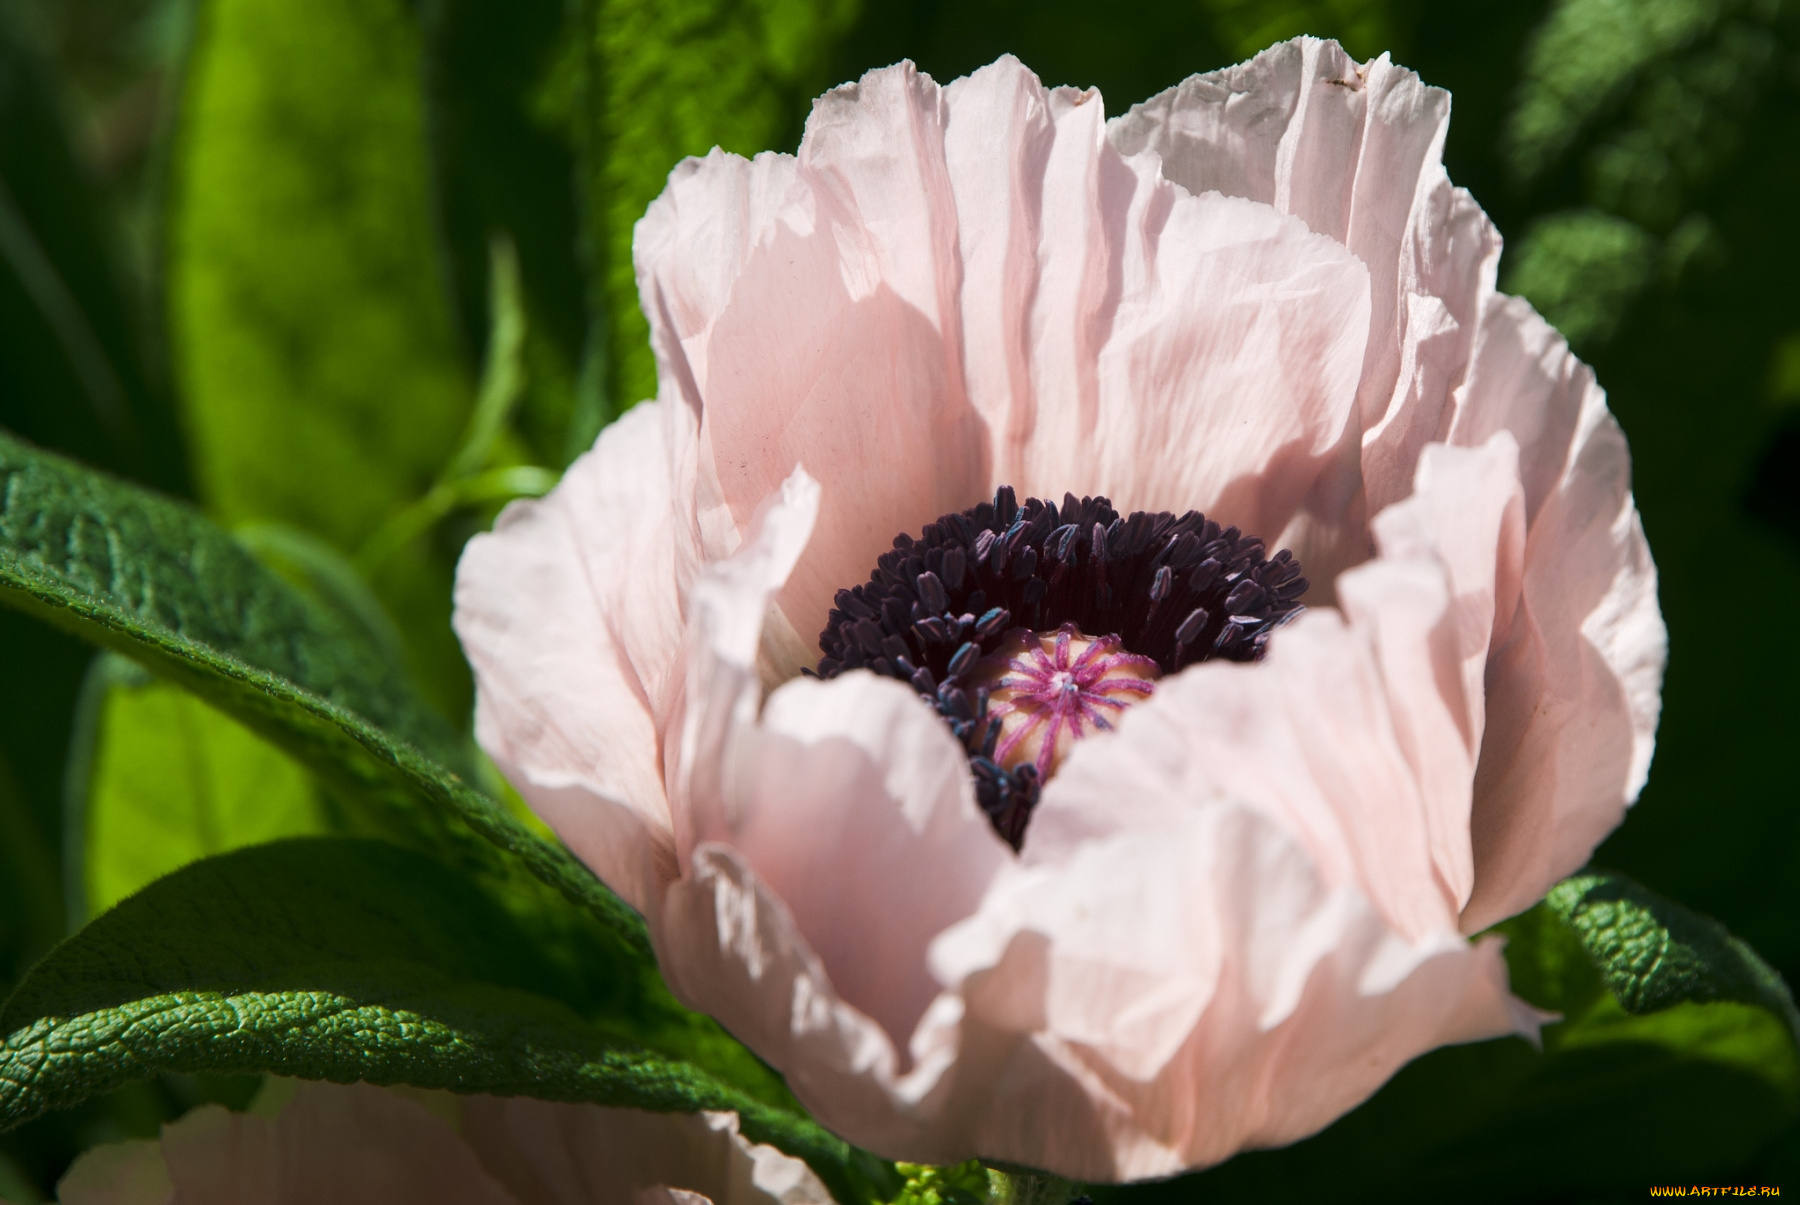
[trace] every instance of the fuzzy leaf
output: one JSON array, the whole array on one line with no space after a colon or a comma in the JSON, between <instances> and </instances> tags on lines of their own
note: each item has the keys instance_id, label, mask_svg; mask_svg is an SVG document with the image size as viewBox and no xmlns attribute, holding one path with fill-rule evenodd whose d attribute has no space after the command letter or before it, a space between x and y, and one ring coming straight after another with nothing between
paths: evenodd
<instances>
[{"instance_id":1,"label":"fuzzy leaf","mask_svg":"<svg viewBox=\"0 0 1800 1205\"><path fill-rule=\"evenodd\" d=\"M1686 1002L1732 1001L1759 1006L1783 1020L1800 1042L1800 1016L1787 984L1751 947L1715 921L1658 896L1624 876L1608 872L1588 872L1571 877L1550 891L1543 905L1577 935L1598 968L1606 988L1629 1014L1653 1013Z\"/></svg>"},{"instance_id":2,"label":"fuzzy leaf","mask_svg":"<svg viewBox=\"0 0 1800 1205\"><path fill-rule=\"evenodd\" d=\"M0 1014L0 1125L6 1128L156 1071L273 1072L302 1078L410 1085L672 1111L736 1109L748 1135L806 1159L846 1201L863 1197L871 1166L793 1107L779 1108L726 1085L691 1063L653 1052L626 1037L630 1017L583 1018L579 986L542 956L506 913L461 876L419 855L381 842L343 838L300 838L234 852L194 864L135 895L57 948L22 984Z\"/></svg>"}]
</instances>

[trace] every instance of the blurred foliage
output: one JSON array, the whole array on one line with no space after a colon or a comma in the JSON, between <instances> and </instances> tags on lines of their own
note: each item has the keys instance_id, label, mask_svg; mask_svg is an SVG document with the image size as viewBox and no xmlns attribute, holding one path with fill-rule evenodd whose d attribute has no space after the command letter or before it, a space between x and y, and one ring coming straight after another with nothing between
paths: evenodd
<instances>
[{"instance_id":1,"label":"blurred foliage","mask_svg":"<svg viewBox=\"0 0 1800 1205\"><path fill-rule=\"evenodd\" d=\"M430 484L467 419L473 392L468 366L459 352L434 243L422 95L420 30L402 0L333 0L301 6L273 0L219 0L203 8L190 58L168 222L169 290L172 343L202 495L226 520L286 522L350 553ZM460 715L470 694L448 623L453 549L420 544L401 551L373 580L409 642L414 670L443 711Z\"/></svg>"},{"instance_id":2,"label":"blurred foliage","mask_svg":"<svg viewBox=\"0 0 1800 1205\"><path fill-rule=\"evenodd\" d=\"M1359 57L1387 51L1456 98L1445 158L1510 240L1501 283L1533 300L1595 367L1632 442L1637 496L1660 568L1672 653L1657 757L1644 798L1598 859L1724 922L1794 980L1800 966L1800 785L1782 754L1800 716L1800 358L1800 0L1151 0L1126 8L1048 0L319 0L0 0L0 428L202 506L338 626L405 667L444 717L466 728L470 680L446 621L459 546L510 497L540 493L607 420L656 389L630 258L631 227L683 154L794 148L814 94L903 56L945 81L1011 51L1051 83L1099 86L1111 112L1301 31L1340 38ZM13 985L77 917L190 858L306 826L365 826L308 771L204 704L136 677L32 619L0 612L0 983ZM1522 991L1565 1012L1543 1061L1517 1042L1439 1052L1291 1158L1249 1155L1205 1179L1210 1191L1281 1200L1322 1191L1303 1166L1368 1168L1408 1100L1448 1100L1470 1082L1488 1085L1358 1183L1391 1193L1487 1176L1521 1194L1574 1189L1500 1174L1491 1152L1600 1123L1565 1112L1572 1070L1620 1077L1612 1125L1634 1114L1630 1090L1726 1103L1690 1132L1647 1128L1620 1149L1700 1152L1724 1175L1800 1175L1800 1131L1768 1129L1792 1108L1771 1085L1768 1015L1718 1002L1629 1017L1572 954L1570 982L1544 984L1514 955ZM153 1129L201 1099L246 1100L254 1082L166 1074L0 1136L0 1195L48 1194L61 1167L87 1143ZM1587 1183L1588 1193L1642 1190L1643 1176Z\"/></svg>"}]
</instances>

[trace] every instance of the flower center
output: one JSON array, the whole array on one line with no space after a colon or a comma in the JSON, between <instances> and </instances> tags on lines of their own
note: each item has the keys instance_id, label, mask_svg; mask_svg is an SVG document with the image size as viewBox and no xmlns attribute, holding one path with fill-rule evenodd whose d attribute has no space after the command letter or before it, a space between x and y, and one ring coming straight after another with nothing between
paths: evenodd
<instances>
[{"instance_id":1,"label":"flower center","mask_svg":"<svg viewBox=\"0 0 1800 1205\"><path fill-rule=\"evenodd\" d=\"M820 678L859 667L907 681L941 714L968 754L978 800L1001 836L1018 849L1042 784L1079 738L1109 728L1125 707L1152 694L1156 678L1208 659L1259 660L1271 632L1298 612L1307 583L1288 550L1266 559L1262 542L1193 512L1119 515L1105 498L1065 496L1061 505L1028 498L1021 507L1011 487L1001 487L992 502L938 518L917 537L899 534L866 583L837 592L821 641Z\"/></svg>"},{"instance_id":2,"label":"flower center","mask_svg":"<svg viewBox=\"0 0 1800 1205\"><path fill-rule=\"evenodd\" d=\"M1011 632L997 651L979 660L969 673L973 684L988 691L987 722L1000 728L992 758L1008 771L1030 763L1040 781L1047 779L1069 753L1076 738L1112 728L1112 719L1131 704L1149 696L1162 672L1154 660L1124 651L1117 635L1088 638L1073 624L1063 624L1055 633L1041 634L1020 629Z\"/></svg>"}]
</instances>

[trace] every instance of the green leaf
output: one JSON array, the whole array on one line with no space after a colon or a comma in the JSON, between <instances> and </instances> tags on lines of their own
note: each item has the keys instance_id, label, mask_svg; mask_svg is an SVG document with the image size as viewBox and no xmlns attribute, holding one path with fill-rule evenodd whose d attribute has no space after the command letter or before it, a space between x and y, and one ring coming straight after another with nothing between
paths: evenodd
<instances>
[{"instance_id":1,"label":"green leaf","mask_svg":"<svg viewBox=\"0 0 1800 1205\"><path fill-rule=\"evenodd\" d=\"M664 186L669 172L685 156L706 154L714 145L744 155L796 145L812 99L837 80L828 77L831 50L856 16L857 0L582 0L589 57L582 108L576 118L580 136L592 269L609 330L606 393L615 412L655 394L656 378L646 322L639 308L631 252L633 226Z\"/></svg>"},{"instance_id":2,"label":"green leaf","mask_svg":"<svg viewBox=\"0 0 1800 1205\"><path fill-rule=\"evenodd\" d=\"M1514 992L1564 1019L1545 1028L1541 1052L1517 1038L1443 1049L1414 1061L1361 1107L1316 1136L1281 1150L1246 1153L1211 1171L1157 1185L1097 1194L1135 1201L1278 1202L1513 1201L1555 1194L1640 1193L1646 1183L1689 1182L1734 1171L1784 1129L1800 1110L1800 1067L1791 997L1777 975L1721 927L1614 874L1580 874L1555 888L1546 902L1503 925Z\"/></svg>"},{"instance_id":3,"label":"green leaf","mask_svg":"<svg viewBox=\"0 0 1800 1205\"><path fill-rule=\"evenodd\" d=\"M1565 880L1549 893L1543 906L1575 934L1599 970L1606 988L1629 1014L1647 1014L1688 1002L1730 1001L1758 1006L1782 1019L1800 1042L1800 1017L1787 984L1751 947L1716 922L1660 897L1620 874L1590 871Z\"/></svg>"},{"instance_id":4,"label":"green leaf","mask_svg":"<svg viewBox=\"0 0 1800 1205\"><path fill-rule=\"evenodd\" d=\"M230 524L270 520L298 527L351 554L389 517L429 490L453 448L473 403L468 361L453 324L434 243L419 31L404 0L327 0L298 7L278 0L210 0L201 6L174 160L169 230L171 339L193 441L196 476L207 504ZM467 671L447 622L455 548L418 546L391 561L374 583L409 641L415 673L447 714L462 714L469 702Z\"/></svg>"},{"instance_id":5,"label":"green leaf","mask_svg":"<svg viewBox=\"0 0 1800 1205\"><path fill-rule=\"evenodd\" d=\"M403 677L366 639L288 586L237 542L189 508L0 436L0 599L131 657L188 689L275 743L339 788L389 807L394 816L428 822L419 839L452 839L472 864L485 858L479 836L515 857L537 877L596 915L647 957L641 922L564 849L539 838L466 780L468 760L446 726L408 690ZM416 799L437 805L421 817Z\"/></svg>"},{"instance_id":6,"label":"green leaf","mask_svg":"<svg viewBox=\"0 0 1800 1205\"><path fill-rule=\"evenodd\" d=\"M82 830L87 915L96 915L165 874L208 856L285 837L329 831L325 803L308 772L279 750L187 692L149 676L132 662L109 653L93 669L106 683L96 694L94 753L86 780Z\"/></svg>"},{"instance_id":7,"label":"green leaf","mask_svg":"<svg viewBox=\"0 0 1800 1205\"><path fill-rule=\"evenodd\" d=\"M0 1014L0 1124L9 1127L156 1071L267 1071L303 1078L410 1085L672 1111L736 1109L746 1134L806 1159L846 1202L867 1197L867 1163L796 1109L777 1108L720 1082L694 1064L652 1052L620 1035L617 1017L592 1024L570 1005L582 995L559 966L542 958L507 913L460 876L416 854L380 842L339 838L301 838L238 851L189 866L126 901L59 947L30 974Z\"/></svg>"}]
</instances>

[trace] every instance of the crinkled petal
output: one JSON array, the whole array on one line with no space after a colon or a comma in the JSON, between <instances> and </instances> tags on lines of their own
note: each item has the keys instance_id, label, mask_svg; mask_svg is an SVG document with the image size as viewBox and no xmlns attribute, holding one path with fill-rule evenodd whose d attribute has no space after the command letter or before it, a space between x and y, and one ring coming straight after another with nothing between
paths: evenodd
<instances>
[{"instance_id":1,"label":"crinkled petal","mask_svg":"<svg viewBox=\"0 0 1800 1205\"><path fill-rule=\"evenodd\" d=\"M1282 534L1321 585L1367 554L1365 519L1408 492L1420 449L1448 429L1452 395L1463 380L1483 298L1491 293L1500 246L1496 231L1465 191L1452 187L1440 161L1449 115L1449 95L1381 57L1358 65L1337 43L1302 37L1273 47L1243 64L1186 80L1110 123L1112 143L1130 157L1154 157L1167 177L1195 193L1213 190L1262 202L1303 219L1311 229L1347 245L1369 270L1371 312L1357 392L1359 446L1353 440L1333 472L1321 478L1296 526Z\"/></svg>"},{"instance_id":2,"label":"crinkled petal","mask_svg":"<svg viewBox=\"0 0 1800 1205\"><path fill-rule=\"evenodd\" d=\"M664 395L677 383L701 419L701 508L744 531L761 503L802 462L819 479L824 500L813 539L780 599L781 614L809 648L823 626L835 590L861 579L897 531L916 530L939 514L966 506L989 488L985 429L964 395L954 321L956 301L955 215L943 167L940 89L905 65L835 90L816 103L799 160L757 166L720 154L684 166L645 219L635 251L641 291L664 362ZM745 252L721 305L724 277L712 260L718 236L679 237L695 227L675 211L729 212L730 254Z\"/></svg>"},{"instance_id":3,"label":"crinkled petal","mask_svg":"<svg viewBox=\"0 0 1800 1205\"><path fill-rule=\"evenodd\" d=\"M687 591L702 556L694 521L695 432L691 416L676 402L639 407L605 430L593 451L576 461L548 497L507 507L491 532L469 541L457 570L455 627L477 678L476 733L482 745L536 810L598 875L642 911L675 870L673 835L663 777L663 742L682 690Z\"/></svg>"},{"instance_id":4,"label":"crinkled petal","mask_svg":"<svg viewBox=\"0 0 1800 1205\"><path fill-rule=\"evenodd\" d=\"M1139 827L1081 843L1065 860L1024 865L1001 881L978 917L946 933L932 953L939 976L963 982L965 1035L986 1030L988 1046L1011 1051L989 1090L971 1143L989 1158L1037 1162L1070 1177L1107 1181L1161 1175L1220 1161L1244 1148L1285 1144L1317 1130L1362 1101L1406 1061L1440 1044L1536 1030L1509 999L1497 943L1468 946L1451 929L1409 942L1352 886L1331 887L1302 843L1279 817L1229 798L1192 799L1178 793L1168 826ZM1111 793L1146 787L1181 793L1178 783L1113 778ZM1124 757L1095 766L1125 772Z\"/></svg>"},{"instance_id":5,"label":"crinkled petal","mask_svg":"<svg viewBox=\"0 0 1800 1205\"><path fill-rule=\"evenodd\" d=\"M906 1096L942 1067L943 1041L918 1037L940 990L927 969L926 948L941 930L974 911L990 879L1011 856L976 806L963 753L939 717L901 683L858 671L829 682L801 679L782 685L762 704L754 663L767 610L800 555L819 501L817 488L798 471L767 506L754 534L737 555L706 568L695 585L690 687L675 805L690 877L673 888L652 930L669 983L683 1000L722 1019L779 1069L808 1104L820 1093L834 1125L853 1130L856 1116L873 1117L883 1138L920 1152Z\"/></svg>"},{"instance_id":6,"label":"crinkled petal","mask_svg":"<svg viewBox=\"0 0 1800 1205\"><path fill-rule=\"evenodd\" d=\"M768 699L759 723L736 727L722 756L727 768L722 797L704 809L710 820L698 837L729 844L783 902L830 975L837 994L879 1022L901 1051L940 989L927 970L926 949L938 932L974 912L988 883L1012 856L975 803L965 757L943 721L904 684L859 670L829 682L796 679Z\"/></svg>"},{"instance_id":7,"label":"crinkled petal","mask_svg":"<svg viewBox=\"0 0 1800 1205\"><path fill-rule=\"evenodd\" d=\"M958 1061L954 1026L921 1026L931 1039L912 1043L910 1071L902 1075L897 1048L879 1022L843 1000L783 902L759 881L754 871L728 845L704 844L694 850L688 874L670 888L653 935L663 975L679 998L705 1010L784 1075L790 1088L814 1116L855 1143L897 1157L926 1162L956 1162L971 1154L967 1140L942 1123L945 1073Z\"/></svg>"},{"instance_id":8,"label":"crinkled petal","mask_svg":"<svg viewBox=\"0 0 1800 1205\"><path fill-rule=\"evenodd\" d=\"M944 89L951 121L945 140L964 271L962 310L970 395L988 421L996 446L994 476L1026 493L1059 499L1063 492L1106 494L1124 509L1202 509L1253 530L1280 531L1308 492L1348 428L1368 324L1367 274L1341 246L1264 207L1217 196L1196 197L1164 180L1152 163L1126 161L1107 140L1099 95L1044 87L1010 56Z\"/></svg>"},{"instance_id":9,"label":"crinkled petal","mask_svg":"<svg viewBox=\"0 0 1800 1205\"><path fill-rule=\"evenodd\" d=\"M695 581L690 601L693 618L685 644L687 685L683 709L674 727L679 733L671 771L672 818L677 850L683 861L696 842L696 834L716 824L705 811L723 798L724 756L733 729L756 720L769 671L770 622L778 614L771 602L792 574L815 529L820 505L820 484L797 466L775 494L765 500L748 541L735 555L709 564Z\"/></svg>"},{"instance_id":10,"label":"crinkled petal","mask_svg":"<svg viewBox=\"0 0 1800 1205\"><path fill-rule=\"evenodd\" d=\"M529 1099L437 1094L440 1103L428 1107L400 1092L359 1084L301 1083L274 1117L232 1113L216 1106L203 1107L164 1128L162 1140L111 1144L86 1152L58 1187L63 1205L278 1205L432 1203L436 1205L615 1205L620 1202L672 1199L690 1205L830 1205L831 1197L805 1163L741 1137L734 1113L663 1114Z\"/></svg>"},{"instance_id":11,"label":"crinkled petal","mask_svg":"<svg viewBox=\"0 0 1800 1205\"><path fill-rule=\"evenodd\" d=\"M1191 79L1133 109L1108 127L1111 141L1133 159L1154 158L1166 176L1193 191L1211 189L1268 203L1345 242L1370 271L1372 317L1357 398L1363 429L1360 464L1314 492L1299 520L1275 541L1293 548L1316 584L1310 601L1331 601L1336 572L1369 554L1365 520L1408 495L1426 447L1436 440L1478 446L1503 429L1515 437L1530 537L1520 629L1509 612L1498 616L1485 688L1489 713L1474 819L1478 882L1465 923L1474 928L1529 905L1550 883L1580 865L1641 787L1653 746L1665 638L1654 595L1654 573L1629 496L1628 456L1589 373L1524 302L1494 292L1499 236L1465 191L1451 187L1440 161L1449 97L1381 58L1359 66L1334 43L1303 38L1271 48L1248 63ZM1566 507L1554 532L1535 530L1548 499L1564 485L1583 494L1582 509ZM1534 627L1532 600L1559 615L1549 632ZM1606 531L1587 545L1576 531L1589 521Z\"/></svg>"},{"instance_id":12,"label":"crinkled petal","mask_svg":"<svg viewBox=\"0 0 1800 1205\"><path fill-rule=\"evenodd\" d=\"M830 1194L803 1162L741 1137L734 1113L667 1114L516 1098L477 1096L462 1101L460 1132L490 1173L508 1188L521 1205L601 1205L638 1200L661 1191L664 1199L709 1201L714 1205L830 1205Z\"/></svg>"},{"instance_id":13,"label":"crinkled petal","mask_svg":"<svg viewBox=\"0 0 1800 1205\"><path fill-rule=\"evenodd\" d=\"M1375 903L1393 929L1413 939L1453 926L1459 905L1437 872L1428 839L1430 813L1444 802L1427 795L1395 722L1395 705L1446 708L1434 671L1446 661L1446 595L1441 568L1427 562L1384 563L1359 586L1371 622L1354 630L1331 610L1311 610L1274 636L1267 659L1253 666L1211 661L1160 683L1156 696L1126 713L1121 729L1135 735L1120 739L1145 766L1105 804L1074 806L1073 799L1108 799L1105 784L1126 755L1104 736L1081 742L1046 789L1022 850L1026 862L1074 856L1080 845L1103 836L1167 824L1209 796L1252 799L1282 818L1330 884L1354 884ZM1179 792L1158 784L1183 783Z\"/></svg>"},{"instance_id":14,"label":"crinkled petal","mask_svg":"<svg viewBox=\"0 0 1800 1205\"><path fill-rule=\"evenodd\" d=\"M1420 690L1392 695L1396 729L1427 798L1437 801L1427 812L1432 859L1459 909L1469 901L1476 873L1469 835L1473 774L1485 727L1486 667L1497 629L1504 635L1517 606L1523 571L1525 522L1516 443L1502 431L1476 449L1434 444L1423 449L1413 495L1376 516L1374 527L1382 557L1433 561L1442 566L1449 585L1448 611L1431 647L1412 641L1378 642L1377 651L1385 660L1430 651L1433 661L1412 667ZM1409 606L1390 586L1394 575L1351 573L1340 584L1339 600L1354 622L1375 633L1404 616ZM1397 665L1386 668L1391 680L1402 672Z\"/></svg>"},{"instance_id":15,"label":"crinkled petal","mask_svg":"<svg viewBox=\"0 0 1800 1205\"><path fill-rule=\"evenodd\" d=\"M1530 906L1555 882L1580 867L1636 797L1647 775L1654 744L1667 639L1656 596L1656 573L1630 490L1630 453L1590 369L1575 359L1560 336L1521 300L1501 297L1488 311L1450 441L1472 446L1503 430L1517 440L1527 529L1520 597L1513 614L1496 618L1496 642L1486 673L1487 720L1476 780L1472 824L1477 881L1463 921L1471 932Z\"/></svg>"},{"instance_id":16,"label":"crinkled petal","mask_svg":"<svg viewBox=\"0 0 1800 1205\"><path fill-rule=\"evenodd\" d=\"M1045 790L1016 869L1000 877L977 916L947 932L931 951L938 978L963 987L965 1039L979 1027L1026 1036L996 1080L977 1141L988 1157L1022 1160L1055 1151L1054 1171L1082 1178L1140 1177L1218 1161L1245 1147L1279 1145L1319 1129L1369 1095L1407 1060L1440 1044L1535 1032L1536 1015L1511 1000L1497 944L1468 945L1456 928L1460 904L1430 837L1467 808L1469 748L1456 734L1463 679L1449 574L1436 558L1378 559L1342 583L1349 619L1316 609L1277 634L1261 665L1204 664L1162 681L1155 697L1127 713L1115 734L1082 742ZM1447 739L1463 747L1463 775L1435 773L1426 743Z\"/></svg>"},{"instance_id":17,"label":"crinkled petal","mask_svg":"<svg viewBox=\"0 0 1800 1205\"><path fill-rule=\"evenodd\" d=\"M1029 493L1106 493L1126 508L1207 508L1250 530L1280 531L1358 430L1351 421L1368 331L1367 272L1342 246L1260 205L1188 195L1145 164L1130 165L1106 140L1098 95L1045 88L1016 60L1007 58L943 90L906 64L876 71L820 100L792 167L763 156L752 164L720 153L684 165L641 225L636 253L641 288L664 364L663 397L680 397L700 419L699 525L720 556L732 546L714 530L745 531L756 507L802 461L820 479L823 501L815 536L778 600L780 615L806 644L823 625L834 591L862 579L893 536L980 500L1002 481Z\"/></svg>"}]
</instances>

